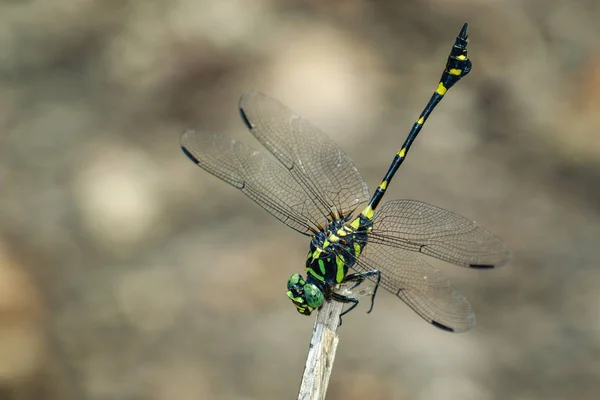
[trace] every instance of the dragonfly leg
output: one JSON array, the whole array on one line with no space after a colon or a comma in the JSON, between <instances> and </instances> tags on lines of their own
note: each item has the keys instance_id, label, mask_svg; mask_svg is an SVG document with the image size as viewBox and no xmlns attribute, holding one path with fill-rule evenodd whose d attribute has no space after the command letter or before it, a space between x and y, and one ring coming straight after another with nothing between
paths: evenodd
<instances>
[{"instance_id":1,"label":"dragonfly leg","mask_svg":"<svg viewBox=\"0 0 600 400\"><path fill-rule=\"evenodd\" d=\"M332 295L332 299L344 303L353 303L350 307L341 313L339 319L339 324L341 327L342 323L342 316L343 316L352 310L358 305L359 301L357 298L348 296L344 296L337 293L333 293Z\"/></svg>"},{"instance_id":2,"label":"dragonfly leg","mask_svg":"<svg viewBox=\"0 0 600 400\"><path fill-rule=\"evenodd\" d=\"M377 276L376 286L373 291L371 298L371 306L367 313L371 312L374 306L374 301L378 287L379 287L381 279L381 273L378 269L369 271L351 274L347 275L343 282L356 282L347 290L352 290L362 283L367 278L373 276Z\"/></svg>"}]
</instances>

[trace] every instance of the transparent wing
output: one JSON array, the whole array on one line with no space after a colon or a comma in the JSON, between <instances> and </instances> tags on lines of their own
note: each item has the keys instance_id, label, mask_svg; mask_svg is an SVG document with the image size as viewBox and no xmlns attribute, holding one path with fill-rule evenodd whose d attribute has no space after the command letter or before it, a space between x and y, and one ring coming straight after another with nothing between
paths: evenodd
<instances>
[{"instance_id":1,"label":"transparent wing","mask_svg":"<svg viewBox=\"0 0 600 400\"><path fill-rule=\"evenodd\" d=\"M375 214L372 234L369 239L369 243L378 243L424 254L456 265L473 268L492 268L499 267L507 263L511 258L511 252L507 245L499 238L474 222L451 212L426 203L414 200L396 200L385 203Z\"/></svg>"},{"instance_id":2,"label":"transparent wing","mask_svg":"<svg viewBox=\"0 0 600 400\"><path fill-rule=\"evenodd\" d=\"M453 332L464 332L474 327L476 323L475 315L468 300L437 270L419 257L418 255L402 249L369 242L364 249L353 268L364 271L376 269L381 272L381 286L393 294L397 296L426 321L441 329ZM350 252L345 252L346 257L353 257Z\"/></svg>"},{"instance_id":3,"label":"transparent wing","mask_svg":"<svg viewBox=\"0 0 600 400\"><path fill-rule=\"evenodd\" d=\"M346 215L355 210L357 206L369 199L368 188L353 163L331 139L305 119L295 113L276 100L259 93L245 93L239 101L240 114L250 131L290 172L314 201L316 205L328 215L333 211L342 212Z\"/></svg>"},{"instance_id":4,"label":"transparent wing","mask_svg":"<svg viewBox=\"0 0 600 400\"><path fill-rule=\"evenodd\" d=\"M296 231L307 235L319 229L317 224L323 220L323 215L296 180L289 174L288 170L274 160L243 144L214 133L189 130L182 134L180 142L183 151L193 162L212 174L240 190L250 198L278 219Z\"/></svg>"}]
</instances>

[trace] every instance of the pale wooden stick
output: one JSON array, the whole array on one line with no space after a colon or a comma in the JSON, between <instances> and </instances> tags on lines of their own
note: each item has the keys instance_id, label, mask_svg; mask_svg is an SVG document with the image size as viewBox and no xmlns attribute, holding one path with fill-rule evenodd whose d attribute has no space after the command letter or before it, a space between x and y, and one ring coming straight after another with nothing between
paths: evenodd
<instances>
[{"instance_id":1,"label":"pale wooden stick","mask_svg":"<svg viewBox=\"0 0 600 400\"><path fill-rule=\"evenodd\" d=\"M310 346L298 398L300 400L320 400L325 399L326 393L339 339L337 334L337 330L339 323L339 318L344 304L332 300L326 302L318 312L310 342Z\"/></svg>"}]
</instances>

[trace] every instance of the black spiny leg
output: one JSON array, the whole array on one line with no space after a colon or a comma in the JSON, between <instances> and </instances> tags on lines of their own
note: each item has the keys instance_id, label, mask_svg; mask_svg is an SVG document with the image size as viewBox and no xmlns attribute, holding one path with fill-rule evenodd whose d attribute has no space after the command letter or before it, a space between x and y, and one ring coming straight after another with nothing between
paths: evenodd
<instances>
[{"instance_id":1,"label":"black spiny leg","mask_svg":"<svg viewBox=\"0 0 600 400\"><path fill-rule=\"evenodd\" d=\"M377 275L377 280L375 288L374 288L371 300L371 306L367 313L371 312L374 306L374 301L378 288L380 284L381 276L381 272L378 270L373 270L359 273L350 274L346 276L342 283L351 282L356 282L347 290L351 290L363 283L366 278ZM344 314L351 310L353 307L349 308Z\"/></svg>"},{"instance_id":2,"label":"black spiny leg","mask_svg":"<svg viewBox=\"0 0 600 400\"><path fill-rule=\"evenodd\" d=\"M374 288L371 300L371 306L368 312L369 314L372 310L374 305L374 299L381 280L381 274L379 270L373 270L365 272L357 273L347 275L345 279L341 283L355 282L352 286L347 289L352 290L364 282L365 279L372 276L377 276L377 280L375 288ZM337 301L344 303L353 303L351 306L340 314L340 327L342 324L342 319L341 317L353 310L358 304L359 300L355 297L341 295L337 293L333 293L332 298Z\"/></svg>"},{"instance_id":3,"label":"black spiny leg","mask_svg":"<svg viewBox=\"0 0 600 400\"><path fill-rule=\"evenodd\" d=\"M359 301L356 297L344 296L337 293L333 293L332 295L332 299L339 302L346 303L353 303L349 308L340 314L339 321L339 326L343 325L342 324L342 316L343 316L352 310L358 305Z\"/></svg>"}]
</instances>

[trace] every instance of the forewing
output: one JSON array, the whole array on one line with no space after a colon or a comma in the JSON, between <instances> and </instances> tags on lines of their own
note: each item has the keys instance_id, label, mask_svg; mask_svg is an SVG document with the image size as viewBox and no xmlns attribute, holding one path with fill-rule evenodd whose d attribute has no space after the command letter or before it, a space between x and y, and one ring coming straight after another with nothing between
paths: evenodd
<instances>
[{"instance_id":1,"label":"forewing","mask_svg":"<svg viewBox=\"0 0 600 400\"><path fill-rule=\"evenodd\" d=\"M286 167L326 216L333 210L347 214L369 199L368 188L351 160L331 139L305 119L292 111L276 100L262 94L254 92L244 94L239 101L240 114L252 134Z\"/></svg>"},{"instance_id":2,"label":"forewing","mask_svg":"<svg viewBox=\"0 0 600 400\"><path fill-rule=\"evenodd\" d=\"M414 200L396 200L385 203L375 214L372 235L369 242L383 244L393 247L398 246L406 250L417 252L460 266L474 268L492 268L499 267L507 263L511 258L511 252L507 245L499 238L474 222L451 212L426 203Z\"/></svg>"},{"instance_id":3,"label":"forewing","mask_svg":"<svg viewBox=\"0 0 600 400\"><path fill-rule=\"evenodd\" d=\"M316 229L323 218L320 212L297 182L282 165L257 151L243 144L214 133L201 131L188 130L181 135L180 143L183 151L190 159L202 168L240 190L250 198L282 222L299 232L308 235Z\"/></svg>"},{"instance_id":4,"label":"forewing","mask_svg":"<svg viewBox=\"0 0 600 400\"><path fill-rule=\"evenodd\" d=\"M355 269L365 271L376 269L381 272L381 281L380 285L390 292L396 295L426 321L441 329L453 332L464 332L474 327L476 322L474 313L468 300L438 271L422 259L418 255L402 249L369 242L363 250L362 254L356 260Z\"/></svg>"}]
</instances>

